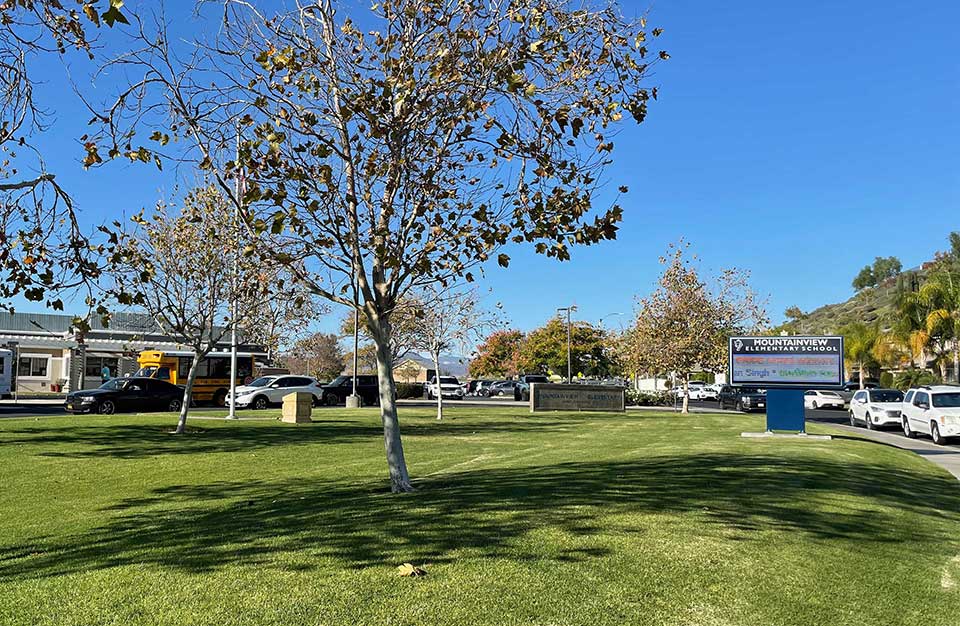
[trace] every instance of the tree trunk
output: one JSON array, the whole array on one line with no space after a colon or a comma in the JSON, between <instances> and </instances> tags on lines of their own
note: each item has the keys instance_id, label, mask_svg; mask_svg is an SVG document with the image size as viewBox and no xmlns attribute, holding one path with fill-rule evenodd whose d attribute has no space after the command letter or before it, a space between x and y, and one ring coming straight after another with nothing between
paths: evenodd
<instances>
[{"instance_id":1,"label":"tree trunk","mask_svg":"<svg viewBox=\"0 0 960 626\"><path fill-rule=\"evenodd\" d=\"M437 420L442 420L443 414L443 404L442 389L440 385L440 363L439 352L435 352L431 351L431 355L433 359L435 367L435 375L437 394Z\"/></svg>"},{"instance_id":2,"label":"tree trunk","mask_svg":"<svg viewBox=\"0 0 960 626\"><path fill-rule=\"evenodd\" d=\"M689 393L688 376L686 373L683 377L683 396L681 413L685 414L689 414Z\"/></svg>"},{"instance_id":3,"label":"tree trunk","mask_svg":"<svg viewBox=\"0 0 960 626\"><path fill-rule=\"evenodd\" d=\"M858 372L859 379L859 389L862 390L865 388L864 364L865 363L859 363L859 374Z\"/></svg>"},{"instance_id":4,"label":"tree trunk","mask_svg":"<svg viewBox=\"0 0 960 626\"><path fill-rule=\"evenodd\" d=\"M941 382L946 383L947 381L947 358L944 356L938 359L938 366L939 366Z\"/></svg>"},{"instance_id":5,"label":"tree trunk","mask_svg":"<svg viewBox=\"0 0 960 626\"><path fill-rule=\"evenodd\" d=\"M185 432L186 422L191 402L192 390L194 385L198 364L200 358L195 356L191 364L180 410L179 420L174 434L182 434Z\"/></svg>"},{"instance_id":6,"label":"tree trunk","mask_svg":"<svg viewBox=\"0 0 960 626\"><path fill-rule=\"evenodd\" d=\"M384 431L384 438L388 467L391 483L391 490L395 493L410 492L414 490L410 482L404 455L399 426L393 369L393 356L391 348L389 323L377 319L372 325L376 352L381 418Z\"/></svg>"},{"instance_id":7,"label":"tree trunk","mask_svg":"<svg viewBox=\"0 0 960 626\"><path fill-rule=\"evenodd\" d=\"M954 382L960 383L960 342L955 341L954 349L953 354L953 365L954 369L953 373L954 377Z\"/></svg>"}]
</instances>

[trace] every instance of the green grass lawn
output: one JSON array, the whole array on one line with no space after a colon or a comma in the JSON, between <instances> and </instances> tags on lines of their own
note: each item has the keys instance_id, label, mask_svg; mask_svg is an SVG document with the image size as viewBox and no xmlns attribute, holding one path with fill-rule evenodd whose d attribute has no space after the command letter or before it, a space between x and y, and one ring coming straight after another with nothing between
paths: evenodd
<instances>
[{"instance_id":1,"label":"green grass lawn","mask_svg":"<svg viewBox=\"0 0 960 626\"><path fill-rule=\"evenodd\" d=\"M762 416L652 414L526 414L522 409L455 407L442 424L432 419L432 409L402 409L404 443L417 493L389 494L378 417L373 411L320 410L311 425L193 420L187 437L171 437L172 415L0 420L0 625L354 624L723 625L957 625L960 621L960 483L927 461L895 448L847 437L830 441L744 440L738 432L762 428ZM424 578L401 578L394 568L407 560L428 570Z\"/></svg>"}]
</instances>

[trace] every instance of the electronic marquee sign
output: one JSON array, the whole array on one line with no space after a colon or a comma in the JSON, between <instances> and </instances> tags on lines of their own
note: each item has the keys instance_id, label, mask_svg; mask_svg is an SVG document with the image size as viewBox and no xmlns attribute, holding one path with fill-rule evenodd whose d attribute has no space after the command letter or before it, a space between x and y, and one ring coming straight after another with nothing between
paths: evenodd
<instances>
[{"instance_id":1,"label":"electronic marquee sign","mask_svg":"<svg viewBox=\"0 0 960 626\"><path fill-rule=\"evenodd\" d=\"M844 383L843 336L770 336L766 337L731 337L729 341L729 380L731 385L748 385L763 388L818 388L839 387Z\"/></svg>"}]
</instances>

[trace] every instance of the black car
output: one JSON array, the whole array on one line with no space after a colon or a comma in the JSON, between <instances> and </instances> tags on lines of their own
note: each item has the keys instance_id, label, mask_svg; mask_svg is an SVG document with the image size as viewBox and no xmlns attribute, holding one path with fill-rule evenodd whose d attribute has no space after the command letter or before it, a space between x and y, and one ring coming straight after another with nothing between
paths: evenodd
<instances>
[{"instance_id":1,"label":"black car","mask_svg":"<svg viewBox=\"0 0 960 626\"><path fill-rule=\"evenodd\" d=\"M346 398L353 394L353 376L339 376L330 383L322 386L323 392L322 403L328 406L342 405L346 403ZM357 393L362 399L364 405L369 406L379 405L379 386L377 376L373 375L358 375L357 380Z\"/></svg>"},{"instance_id":2,"label":"black car","mask_svg":"<svg viewBox=\"0 0 960 626\"><path fill-rule=\"evenodd\" d=\"M718 397L719 409L732 408L738 411L748 412L753 411L766 411L766 391L753 387L737 387L726 385L721 388Z\"/></svg>"},{"instance_id":3,"label":"black car","mask_svg":"<svg viewBox=\"0 0 960 626\"><path fill-rule=\"evenodd\" d=\"M96 389L75 391L67 395L64 406L65 410L72 413L89 413L112 414L119 412L179 411L182 405L184 389L163 380L139 377L111 379Z\"/></svg>"}]
</instances>

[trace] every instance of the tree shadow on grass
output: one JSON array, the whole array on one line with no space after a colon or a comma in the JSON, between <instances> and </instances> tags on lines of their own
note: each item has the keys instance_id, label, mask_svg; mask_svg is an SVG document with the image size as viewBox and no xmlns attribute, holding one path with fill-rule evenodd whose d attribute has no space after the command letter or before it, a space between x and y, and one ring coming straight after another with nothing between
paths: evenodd
<instances>
[{"instance_id":1,"label":"tree shadow on grass","mask_svg":"<svg viewBox=\"0 0 960 626\"><path fill-rule=\"evenodd\" d=\"M581 536L649 532L647 513L683 514L695 524L697 535L716 534L731 540L749 541L769 531L781 531L821 540L848 540L863 547L888 542L954 542L960 518L960 490L951 478L876 464L772 456L715 453L692 456L663 456L627 462L591 462L481 470L447 474L420 481L416 494L387 494L380 483L306 482L295 480L217 482L196 486L173 486L154 490L144 497L123 500L104 512L105 524L89 532L21 545L0 545L0 580L44 577L113 566L148 564L194 573L207 572L230 565L309 569L322 557L334 557L343 567L359 568L404 562L442 563L469 556L519 560L580 561L604 556L609 548L584 546L550 552L542 543L521 541L531 530L550 529ZM24 556L40 542L43 552ZM903 511L919 516L902 520Z\"/></svg>"},{"instance_id":2,"label":"tree shadow on grass","mask_svg":"<svg viewBox=\"0 0 960 626\"><path fill-rule=\"evenodd\" d=\"M174 424L160 426L154 422L141 424L127 422L115 424L94 424L59 427L41 426L0 430L0 445L10 446L21 445L36 447L38 456L64 458L99 458L108 457L130 459L168 455L222 453L245 451L268 447L322 443L354 443L364 441L380 441L384 435L378 416L365 419L339 419L316 420L310 425L283 426L251 423L214 426L201 422L190 422L185 435L171 435ZM572 418L561 421L550 419L475 423L469 422L422 423L410 422L403 424L404 437L431 436L466 436L475 434L536 432L543 433L559 429L568 429L573 425Z\"/></svg>"}]
</instances>

